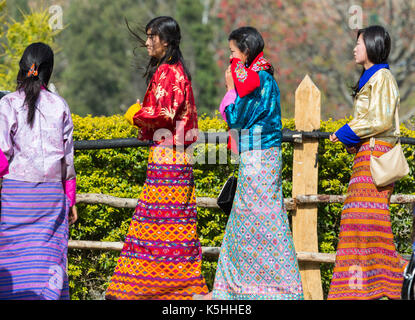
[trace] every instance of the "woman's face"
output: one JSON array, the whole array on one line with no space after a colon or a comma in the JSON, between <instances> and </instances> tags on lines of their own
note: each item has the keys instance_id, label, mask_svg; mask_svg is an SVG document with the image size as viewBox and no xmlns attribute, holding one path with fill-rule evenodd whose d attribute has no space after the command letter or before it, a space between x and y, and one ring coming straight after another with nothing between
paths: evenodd
<instances>
[{"instance_id":1,"label":"woman's face","mask_svg":"<svg viewBox=\"0 0 415 320\"><path fill-rule=\"evenodd\" d=\"M364 66L370 64L370 62L368 58L367 53L366 47L363 38L363 34L360 34L356 43L356 45L353 51L356 64L359 64Z\"/></svg>"},{"instance_id":2,"label":"woman's face","mask_svg":"<svg viewBox=\"0 0 415 320\"><path fill-rule=\"evenodd\" d=\"M240 51L239 48L238 48L235 40L230 40L229 42L229 46L231 54L230 55L230 59L236 58L239 59L245 64L247 60L248 56L248 55Z\"/></svg>"},{"instance_id":3,"label":"woman's face","mask_svg":"<svg viewBox=\"0 0 415 320\"><path fill-rule=\"evenodd\" d=\"M147 49L149 56L152 57L159 59L163 58L167 50L167 48L168 44L165 42L160 40L160 39L159 35L155 35L151 33L151 29L149 29L146 34L147 38L145 45Z\"/></svg>"}]
</instances>

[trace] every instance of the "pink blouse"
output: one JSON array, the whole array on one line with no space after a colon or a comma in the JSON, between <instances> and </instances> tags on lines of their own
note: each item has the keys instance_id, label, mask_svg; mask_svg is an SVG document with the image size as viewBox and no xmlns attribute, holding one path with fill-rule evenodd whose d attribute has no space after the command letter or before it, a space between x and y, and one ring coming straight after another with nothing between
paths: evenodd
<instances>
[{"instance_id":1,"label":"pink blouse","mask_svg":"<svg viewBox=\"0 0 415 320\"><path fill-rule=\"evenodd\" d=\"M62 181L67 195L71 202L71 206L75 204L74 192L76 177L76 173L74 167L73 124L70 110L65 100L58 95L41 89L32 129L27 122L27 108L24 104L25 93L17 91L4 96L0 101L0 147L9 163L9 172L3 178L31 182L57 182Z\"/></svg>"}]
</instances>

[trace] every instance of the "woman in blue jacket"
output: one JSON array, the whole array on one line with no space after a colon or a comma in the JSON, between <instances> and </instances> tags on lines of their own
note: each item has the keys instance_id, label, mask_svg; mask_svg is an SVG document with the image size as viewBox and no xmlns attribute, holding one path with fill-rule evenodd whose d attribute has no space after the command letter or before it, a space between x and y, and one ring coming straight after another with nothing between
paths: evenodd
<instances>
[{"instance_id":1,"label":"woman in blue jacket","mask_svg":"<svg viewBox=\"0 0 415 320\"><path fill-rule=\"evenodd\" d=\"M221 104L220 110L230 129L238 133L234 140L239 148L240 162L237 189L221 248L212 295L213 299L241 300L252 299L286 300L291 299L303 299L302 285L291 232L283 198L281 174L282 168L282 131L280 100L280 91L273 75L274 71L273 67L263 56L264 41L259 32L253 27L242 27L232 32L228 38L231 54L231 64L226 72L226 85L228 90Z\"/></svg>"}]
</instances>

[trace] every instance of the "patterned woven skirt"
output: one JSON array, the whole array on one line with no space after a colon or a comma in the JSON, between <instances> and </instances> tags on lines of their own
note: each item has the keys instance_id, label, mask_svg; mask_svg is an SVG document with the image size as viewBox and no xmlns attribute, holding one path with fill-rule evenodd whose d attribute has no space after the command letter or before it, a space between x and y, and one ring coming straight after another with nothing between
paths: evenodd
<instances>
[{"instance_id":1,"label":"patterned woven skirt","mask_svg":"<svg viewBox=\"0 0 415 320\"><path fill-rule=\"evenodd\" d=\"M288 219L283 200L281 175L282 165L281 148L275 147L271 149L242 152L240 160L240 166L236 193L221 248L214 284L213 299L239 300L296 300L303 299L303 293L300 274Z\"/></svg>"},{"instance_id":2,"label":"patterned woven skirt","mask_svg":"<svg viewBox=\"0 0 415 320\"><path fill-rule=\"evenodd\" d=\"M353 170L341 216L340 231L334 270L328 297L329 300L349 299L378 299L384 297L388 297L392 299L399 299L403 280L403 273L406 262L396 251L393 239L389 208L391 195L393 191L393 185L377 188L373 183L370 171L370 150L369 143L364 143L360 148L354 160ZM377 140L373 154L379 156L390 150L392 146L388 143Z\"/></svg>"},{"instance_id":3,"label":"patterned woven skirt","mask_svg":"<svg viewBox=\"0 0 415 320\"><path fill-rule=\"evenodd\" d=\"M69 300L69 289L66 271L68 236L68 222L69 202L64 193L62 183L30 183L5 179L2 184L1 197L0 236L0 300Z\"/></svg>"},{"instance_id":4,"label":"patterned woven skirt","mask_svg":"<svg viewBox=\"0 0 415 320\"><path fill-rule=\"evenodd\" d=\"M201 272L202 250L197 234L197 211L192 166L188 163L187 154L171 148L158 146L150 148L147 177L128 231L123 248L113 275L106 293L106 299L135 300L151 299L156 300L191 300L194 294L207 294L208 290Z\"/></svg>"}]
</instances>

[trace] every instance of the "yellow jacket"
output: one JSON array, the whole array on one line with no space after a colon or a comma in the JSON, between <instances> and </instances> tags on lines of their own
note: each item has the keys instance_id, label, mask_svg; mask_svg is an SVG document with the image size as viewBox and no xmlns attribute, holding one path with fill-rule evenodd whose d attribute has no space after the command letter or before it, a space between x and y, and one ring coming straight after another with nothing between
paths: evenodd
<instances>
[{"instance_id":1,"label":"yellow jacket","mask_svg":"<svg viewBox=\"0 0 415 320\"><path fill-rule=\"evenodd\" d=\"M377 71L360 90L356 96L354 102L354 113L353 120L347 124L361 140L365 141L372 137L395 145L397 141L395 134L395 110L400 106L400 96L398 86L390 70L384 68Z\"/></svg>"}]
</instances>

